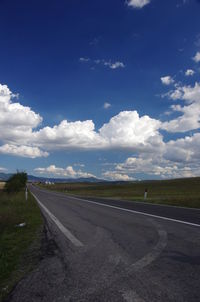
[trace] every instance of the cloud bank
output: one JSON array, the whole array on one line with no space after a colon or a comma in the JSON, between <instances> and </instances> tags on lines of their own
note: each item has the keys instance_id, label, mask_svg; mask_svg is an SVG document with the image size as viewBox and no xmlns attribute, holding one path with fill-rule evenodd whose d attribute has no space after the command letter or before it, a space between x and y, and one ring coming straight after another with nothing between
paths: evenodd
<instances>
[{"instance_id":1,"label":"cloud bank","mask_svg":"<svg viewBox=\"0 0 200 302\"><path fill-rule=\"evenodd\" d=\"M168 120L162 121L158 119L152 118L148 115L140 116L136 110L132 111L122 111L112 117L97 130L92 120L78 121L73 121L63 120L58 125L42 127L42 117L28 106L24 106L19 102L6 85L0 85L0 154L4 154L31 158L44 157L55 151L80 150L125 150L130 152L135 155L130 157L124 162L115 166L114 169L103 172L103 176L109 179L116 180L130 180L135 178L134 175L141 172L151 175L156 175L162 177L175 177L200 175L199 165L200 159L200 83L196 82L192 85L184 85L180 83L176 83L167 77L162 82L166 85L173 84L173 88L166 95L173 103L170 107L171 112L177 116L171 119L168 115ZM88 177L93 174L82 172L81 170L75 171L72 167L60 168L52 165L46 168L37 168L37 173L51 173L55 175L70 177ZM171 133L182 133L182 138L165 141L163 131ZM188 131L196 131L189 134Z\"/></svg>"},{"instance_id":2,"label":"cloud bank","mask_svg":"<svg viewBox=\"0 0 200 302\"><path fill-rule=\"evenodd\" d=\"M34 169L35 172L42 175L44 174L44 175L60 177L71 178L84 178L95 177L93 174L84 172L80 170L76 171L72 166L68 166L65 168L56 167L55 165L51 165L45 168L38 168Z\"/></svg>"}]
</instances>

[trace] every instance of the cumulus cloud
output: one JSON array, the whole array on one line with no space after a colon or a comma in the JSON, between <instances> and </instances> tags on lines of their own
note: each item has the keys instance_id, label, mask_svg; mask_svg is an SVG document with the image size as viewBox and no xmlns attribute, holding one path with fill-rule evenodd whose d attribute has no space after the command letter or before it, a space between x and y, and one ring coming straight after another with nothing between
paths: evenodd
<instances>
[{"instance_id":1,"label":"cumulus cloud","mask_svg":"<svg viewBox=\"0 0 200 302\"><path fill-rule=\"evenodd\" d=\"M64 150L71 149L95 149L99 147L102 148L105 144L104 140L100 136L95 130L95 126L92 120L81 121L69 122L67 120L63 120L60 124L53 127L45 127L34 133L33 140L37 145L44 146L49 150L66 149Z\"/></svg>"},{"instance_id":2,"label":"cumulus cloud","mask_svg":"<svg viewBox=\"0 0 200 302\"><path fill-rule=\"evenodd\" d=\"M168 176L169 177L173 176L173 172L174 174L178 169L177 165L173 163L171 163L163 158L161 154L158 154L155 150L156 156L153 154L150 156L146 157L146 156L142 154L138 157L130 157L123 163L121 163L116 166L116 170L120 173L126 173L133 176L137 177L137 174L141 174L141 173L154 176L159 176L163 178Z\"/></svg>"},{"instance_id":3,"label":"cumulus cloud","mask_svg":"<svg viewBox=\"0 0 200 302\"><path fill-rule=\"evenodd\" d=\"M195 72L193 71L195 70L189 69L185 72L186 77L187 76L193 76Z\"/></svg>"},{"instance_id":4,"label":"cumulus cloud","mask_svg":"<svg viewBox=\"0 0 200 302\"><path fill-rule=\"evenodd\" d=\"M141 9L142 8L151 2L149 1L151 0L128 0L127 3L127 5L133 8Z\"/></svg>"},{"instance_id":5,"label":"cumulus cloud","mask_svg":"<svg viewBox=\"0 0 200 302\"><path fill-rule=\"evenodd\" d=\"M199 163L200 161L200 133L196 133L191 136L187 136L183 138L178 139L169 141L166 145L166 150L164 155L166 159L168 159L172 161L188 163Z\"/></svg>"},{"instance_id":6,"label":"cumulus cloud","mask_svg":"<svg viewBox=\"0 0 200 302\"><path fill-rule=\"evenodd\" d=\"M100 137L105 141L106 141L106 145L110 148L129 148L131 149L147 147L149 144L156 143L157 140L160 140L160 135L158 131L160 124L159 120L152 119L148 116L144 116L140 117L137 111L123 111L110 119L109 123L105 124L100 128L99 133Z\"/></svg>"},{"instance_id":7,"label":"cumulus cloud","mask_svg":"<svg viewBox=\"0 0 200 302\"><path fill-rule=\"evenodd\" d=\"M0 141L4 142L4 144L0 146L0 153L18 156L34 158L48 155L48 153L41 150L35 146L30 146L28 142L32 137L33 133L33 129L40 125L42 121L42 117L38 114L37 114L29 107L21 105L19 102L14 102L13 100L15 96L12 93L6 85L0 85L0 128L2 129L0 132Z\"/></svg>"},{"instance_id":8,"label":"cumulus cloud","mask_svg":"<svg viewBox=\"0 0 200 302\"><path fill-rule=\"evenodd\" d=\"M103 108L106 109L110 108L111 106L111 104L107 102L105 102Z\"/></svg>"},{"instance_id":9,"label":"cumulus cloud","mask_svg":"<svg viewBox=\"0 0 200 302\"><path fill-rule=\"evenodd\" d=\"M200 83L196 82L194 86L177 86L175 90L169 93L169 97L173 100L181 100L186 102L186 106L176 105L172 105L171 107L174 112L177 112L181 114L180 116L173 120L168 121L163 123L161 127L161 128L166 130L170 132L184 132L200 128Z\"/></svg>"},{"instance_id":10,"label":"cumulus cloud","mask_svg":"<svg viewBox=\"0 0 200 302\"><path fill-rule=\"evenodd\" d=\"M6 154L15 156L33 158L42 157L46 157L49 155L48 152L43 151L41 150L37 147L26 146L20 145L21 146L6 144L1 146L0 147L0 154Z\"/></svg>"},{"instance_id":11,"label":"cumulus cloud","mask_svg":"<svg viewBox=\"0 0 200 302\"><path fill-rule=\"evenodd\" d=\"M125 174L120 173L116 171L106 171L106 172L102 174L105 179L115 181L130 181L135 179Z\"/></svg>"},{"instance_id":12,"label":"cumulus cloud","mask_svg":"<svg viewBox=\"0 0 200 302\"><path fill-rule=\"evenodd\" d=\"M62 150L103 150L116 149L127 150L134 153L134 156L128 158L125 162L117 164L113 170L104 172L103 175L106 179L117 180L131 180L135 178L137 174L142 172L146 174L162 177L176 177L198 175L199 171L200 153L200 133L195 134L181 139L164 142L160 130L164 129L169 132L183 132L200 128L200 82L193 85L175 85L173 90L167 94L174 102L178 101L182 104L176 103L171 106L171 110L179 116L175 119L164 122L152 118L146 115L140 117L137 111L123 111L114 116L99 129L95 129L95 125L92 120L78 121L71 122L64 120L57 125L50 127L41 127L42 118L29 107L21 105L18 101L14 102L13 95L6 85L1 85L0 94L0 124L2 130L0 134L0 153L32 158L49 156L47 151ZM89 177L94 175L78 169L76 170L72 167L60 168L53 165L45 168L37 168L36 172L42 174L49 174L60 177ZM36 128L40 126L40 130Z\"/></svg>"},{"instance_id":13,"label":"cumulus cloud","mask_svg":"<svg viewBox=\"0 0 200 302\"><path fill-rule=\"evenodd\" d=\"M199 63L200 61L200 52L197 52L195 56L194 55L193 60L197 63Z\"/></svg>"},{"instance_id":14,"label":"cumulus cloud","mask_svg":"<svg viewBox=\"0 0 200 302\"><path fill-rule=\"evenodd\" d=\"M117 61L113 63L114 62L108 61L109 62L105 61L104 60L104 65L109 67L111 69L125 68L125 64L123 62Z\"/></svg>"},{"instance_id":15,"label":"cumulus cloud","mask_svg":"<svg viewBox=\"0 0 200 302\"><path fill-rule=\"evenodd\" d=\"M41 124L42 118L28 107L22 106L20 103L12 101L12 94L6 85L0 85L0 127L5 130L0 132L0 141L3 143L0 150L1 154L9 154L19 156L24 156L32 158L48 155L47 150L65 150L76 149L81 150L104 149L112 149L112 148L137 150L140 149L151 148L152 144L156 144L163 139L159 133L160 122L147 116L140 117L137 111L123 111L113 117L98 130L95 129L95 125L92 120L70 122L64 119L60 124L50 127L49 126L39 129L33 129ZM110 106L106 103L106 107Z\"/></svg>"},{"instance_id":16,"label":"cumulus cloud","mask_svg":"<svg viewBox=\"0 0 200 302\"><path fill-rule=\"evenodd\" d=\"M163 76L165 77L161 77L161 80L162 84L167 85L173 84L174 83L174 79L170 76Z\"/></svg>"},{"instance_id":17,"label":"cumulus cloud","mask_svg":"<svg viewBox=\"0 0 200 302\"><path fill-rule=\"evenodd\" d=\"M32 129L38 126L42 121L42 117L34 112L30 107L24 106L17 102L12 101L13 96L7 85L0 85L0 128L4 130L0 132L0 140L3 140L7 142L12 143L16 142L16 140L22 140L23 142L27 140L32 133Z\"/></svg>"},{"instance_id":18,"label":"cumulus cloud","mask_svg":"<svg viewBox=\"0 0 200 302\"><path fill-rule=\"evenodd\" d=\"M50 175L51 176L58 177L75 178L82 178L95 177L93 174L81 171L82 170L75 171L73 167L72 166L68 166L65 168L56 167L55 165L51 165L45 168L38 168L34 169L34 171L40 174Z\"/></svg>"},{"instance_id":19,"label":"cumulus cloud","mask_svg":"<svg viewBox=\"0 0 200 302\"><path fill-rule=\"evenodd\" d=\"M104 124L98 131L95 131L95 126L92 120L84 121L78 121L74 122L62 121L58 126L50 127L46 127L34 133L33 140L40 147L46 146L44 147L49 150L64 149L64 150L71 149L113 149L111 148L120 149L143 149L154 144L162 138L158 131L160 124L160 122L147 116L140 117L137 111L123 111L111 118L109 122Z\"/></svg>"},{"instance_id":20,"label":"cumulus cloud","mask_svg":"<svg viewBox=\"0 0 200 302\"><path fill-rule=\"evenodd\" d=\"M8 170L6 168L2 167L0 167L0 172L6 172Z\"/></svg>"},{"instance_id":21,"label":"cumulus cloud","mask_svg":"<svg viewBox=\"0 0 200 302\"><path fill-rule=\"evenodd\" d=\"M124 162L115 165L115 172L121 174L125 174L133 178L137 178L141 173L145 175L150 175L151 177L168 178L189 177L196 176L200 175L200 135L199 133L189 137L189 136L185 138L167 142L159 151L155 148L151 154L140 153L137 157L135 156L127 158Z\"/></svg>"}]
</instances>

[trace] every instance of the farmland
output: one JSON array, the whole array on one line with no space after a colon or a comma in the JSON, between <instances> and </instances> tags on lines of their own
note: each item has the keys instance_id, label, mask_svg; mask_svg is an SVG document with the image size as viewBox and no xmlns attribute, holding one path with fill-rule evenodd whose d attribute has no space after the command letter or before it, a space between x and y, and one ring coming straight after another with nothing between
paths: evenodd
<instances>
[{"instance_id":1,"label":"farmland","mask_svg":"<svg viewBox=\"0 0 200 302\"><path fill-rule=\"evenodd\" d=\"M49 185L39 184L43 187L49 190L53 190L63 192L67 194L72 194L81 196L86 197L96 197L118 199L134 201L144 201L144 193L145 189L148 189L148 196L146 202L161 204L165 204L179 206L189 207L200 208L200 177L195 178L181 179L168 180L150 181L115 183L80 183L61 183Z\"/></svg>"}]
</instances>

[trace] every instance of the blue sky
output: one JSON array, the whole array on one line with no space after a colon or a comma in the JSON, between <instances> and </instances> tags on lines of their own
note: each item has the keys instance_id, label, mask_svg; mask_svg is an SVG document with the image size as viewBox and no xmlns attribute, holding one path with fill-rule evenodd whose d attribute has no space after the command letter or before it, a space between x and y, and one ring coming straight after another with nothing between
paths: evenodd
<instances>
[{"instance_id":1,"label":"blue sky","mask_svg":"<svg viewBox=\"0 0 200 302\"><path fill-rule=\"evenodd\" d=\"M1 56L0 84L0 171L12 172L18 169L25 169L28 173L36 175L62 177L85 177L93 175L101 178L121 180L200 176L200 142L200 1L194 0L135 0L83 1L79 0L37 1L1 1L0 14Z\"/></svg>"}]
</instances>

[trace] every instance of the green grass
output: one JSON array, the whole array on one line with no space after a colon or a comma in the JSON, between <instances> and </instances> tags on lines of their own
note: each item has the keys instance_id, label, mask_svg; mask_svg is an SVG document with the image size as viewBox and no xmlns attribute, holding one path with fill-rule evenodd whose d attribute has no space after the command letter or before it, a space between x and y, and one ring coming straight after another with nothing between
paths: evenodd
<instances>
[{"instance_id":1,"label":"green grass","mask_svg":"<svg viewBox=\"0 0 200 302\"><path fill-rule=\"evenodd\" d=\"M147 187L148 191L148 195L147 202L172 205L179 206L189 207L200 208L200 177L196 178L180 179L169 180L151 181L147 181L127 183L99 183L95 184L91 183L69 183L50 185L42 185L42 187L52 190L64 192L69 194L73 194L88 197L98 197L119 199L130 200L144 201L144 192Z\"/></svg>"},{"instance_id":2,"label":"green grass","mask_svg":"<svg viewBox=\"0 0 200 302\"><path fill-rule=\"evenodd\" d=\"M7 295L18 281L29 271L33 268L34 262L33 255L40 245L40 238L43 221L38 207L33 197L29 193L29 198L27 202L25 201L24 192L10 195L0 190L0 301L2 301ZM26 222L26 226L22 228L16 227L19 223Z\"/></svg>"}]
</instances>

